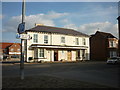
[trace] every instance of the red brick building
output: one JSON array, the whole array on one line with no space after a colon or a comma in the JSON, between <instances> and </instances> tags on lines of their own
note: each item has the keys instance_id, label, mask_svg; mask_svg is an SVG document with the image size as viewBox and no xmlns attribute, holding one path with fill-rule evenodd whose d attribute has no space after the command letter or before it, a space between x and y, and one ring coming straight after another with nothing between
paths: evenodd
<instances>
[{"instance_id":1,"label":"red brick building","mask_svg":"<svg viewBox=\"0 0 120 90\"><path fill-rule=\"evenodd\" d=\"M114 57L118 56L118 39L114 36L112 34L98 31L93 35L91 35L90 40L90 59L93 60L107 60L107 58Z\"/></svg>"},{"instance_id":2,"label":"red brick building","mask_svg":"<svg viewBox=\"0 0 120 90\"><path fill-rule=\"evenodd\" d=\"M5 57L5 59L8 58L8 59L15 58L20 58L20 43L9 43L4 42L0 43L0 57L4 59Z\"/></svg>"}]
</instances>

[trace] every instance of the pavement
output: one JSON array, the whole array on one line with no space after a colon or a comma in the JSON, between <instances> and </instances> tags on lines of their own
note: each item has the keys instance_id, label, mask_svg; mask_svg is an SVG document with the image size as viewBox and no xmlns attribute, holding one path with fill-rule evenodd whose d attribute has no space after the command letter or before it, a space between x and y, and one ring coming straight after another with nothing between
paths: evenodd
<instances>
[{"instance_id":1,"label":"pavement","mask_svg":"<svg viewBox=\"0 0 120 90\"><path fill-rule=\"evenodd\" d=\"M107 65L105 61L90 61L86 62L80 62L74 63L76 62L68 63L60 63L62 62L56 63L25 63L24 68L25 77L29 76L33 76L33 77L41 75L46 75L51 76L64 78L74 80L83 81L97 84L104 85L116 88L120 87L120 83L119 72L120 68L119 65ZM3 77L12 77L19 76L20 72L20 65L17 63L13 63L15 64L2 64L2 73Z\"/></svg>"}]
</instances>

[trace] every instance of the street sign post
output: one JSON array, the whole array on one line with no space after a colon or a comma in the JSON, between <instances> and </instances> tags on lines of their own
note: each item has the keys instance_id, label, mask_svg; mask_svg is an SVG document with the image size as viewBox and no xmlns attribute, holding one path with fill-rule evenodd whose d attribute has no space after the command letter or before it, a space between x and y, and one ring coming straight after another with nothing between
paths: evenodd
<instances>
[{"instance_id":1,"label":"street sign post","mask_svg":"<svg viewBox=\"0 0 120 90\"><path fill-rule=\"evenodd\" d=\"M33 38L29 35L25 34L21 34L17 33L16 38L19 39L29 40Z\"/></svg>"},{"instance_id":2,"label":"street sign post","mask_svg":"<svg viewBox=\"0 0 120 90\"><path fill-rule=\"evenodd\" d=\"M21 23L18 25L18 33L20 34L24 32L25 28L25 22Z\"/></svg>"},{"instance_id":3,"label":"street sign post","mask_svg":"<svg viewBox=\"0 0 120 90\"><path fill-rule=\"evenodd\" d=\"M18 36L16 37L21 38L21 56L20 60L21 58L20 63L20 77L22 81L24 78L24 39L20 37L23 37L20 35L18 35L24 33L25 29L25 21L24 23L25 17L25 0L23 0L22 5L22 24L21 22L18 26L18 30L17 30L19 34L16 35Z\"/></svg>"}]
</instances>

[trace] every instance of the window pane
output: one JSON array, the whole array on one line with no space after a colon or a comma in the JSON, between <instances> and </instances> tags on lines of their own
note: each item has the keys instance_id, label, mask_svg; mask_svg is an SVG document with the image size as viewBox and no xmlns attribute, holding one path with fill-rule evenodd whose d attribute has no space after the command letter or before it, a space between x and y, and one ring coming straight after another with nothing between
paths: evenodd
<instances>
[{"instance_id":1,"label":"window pane","mask_svg":"<svg viewBox=\"0 0 120 90\"><path fill-rule=\"evenodd\" d=\"M36 34L34 34L33 38L33 42L36 43L38 42L38 35Z\"/></svg>"},{"instance_id":2,"label":"window pane","mask_svg":"<svg viewBox=\"0 0 120 90\"><path fill-rule=\"evenodd\" d=\"M79 39L77 37L75 40L76 45L79 45Z\"/></svg>"},{"instance_id":3,"label":"window pane","mask_svg":"<svg viewBox=\"0 0 120 90\"><path fill-rule=\"evenodd\" d=\"M46 35L44 35L44 43L48 43L48 36Z\"/></svg>"},{"instance_id":4,"label":"window pane","mask_svg":"<svg viewBox=\"0 0 120 90\"><path fill-rule=\"evenodd\" d=\"M44 49L39 49L39 57L44 57Z\"/></svg>"},{"instance_id":5,"label":"window pane","mask_svg":"<svg viewBox=\"0 0 120 90\"><path fill-rule=\"evenodd\" d=\"M84 37L82 41L84 46L85 44L86 46L86 41Z\"/></svg>"},{"instance_id":6,"label":"window pane","mask_svg":"<svg viewBox=\"0 0 120 90\"><path fill-rule=\"evenodd\" d=\"M65 37L61 37L61 42L64 43L65 43Z\"/></svg>"}]
</instances>

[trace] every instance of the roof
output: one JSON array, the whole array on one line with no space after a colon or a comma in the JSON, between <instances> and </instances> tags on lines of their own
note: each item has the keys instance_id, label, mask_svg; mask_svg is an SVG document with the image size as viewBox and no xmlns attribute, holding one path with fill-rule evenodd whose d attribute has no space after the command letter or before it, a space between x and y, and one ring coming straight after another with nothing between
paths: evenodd
<instances>
[{"instance_id":1,"label":"roof","mask_svg":"<svg viewBox=\"0 0 120 90\"><path fill-rule=\"evenodd\" d=\"M94 35L90 35L93 36L98 34L105 38L117 38L110 33L103 32L97 31Z\"/></svg>"},{"instance_id":2,"label":"roof","mask_svg":"<svg viewBox=\"0 0 120 90\"><path fill-rule=\"evenodd\" d=\"M2 42L0 42L0 48L4 49L14 44L14 43ZM20 46L20 43L16 43L19 44Z\"/></svg>"},{"instance_id":3,"label":"roof","mask_svg":"<svg viewBox=\"0 0 120 90\"><path fill-rule=\"evenodd\" d=\"M48 26L42 26L44 25L40 26L37 26L28 30L26 30L26 32L30 31L31 32L40 32L53 33L57 33L61 34L70 35L78 36L91 37L88 35L72 29L61 28Z\"/></svg>"}]
</instances>

